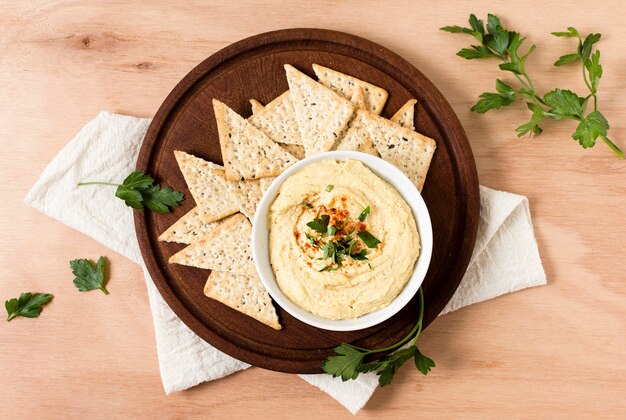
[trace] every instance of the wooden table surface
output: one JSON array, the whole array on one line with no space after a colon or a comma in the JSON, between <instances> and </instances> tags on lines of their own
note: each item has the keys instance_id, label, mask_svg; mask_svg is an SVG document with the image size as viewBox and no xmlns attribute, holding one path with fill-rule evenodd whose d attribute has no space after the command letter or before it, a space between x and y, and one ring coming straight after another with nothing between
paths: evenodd
<instances>
[{"instance_id":1,"label":"wooden table surface","mask_svg":"<svg viewBox=\"0 0 626 420\"><path fill-rule=\"evenodd\" d=\"M521 103L483 116L468 111L481 92L492 89L499 72L494 61L465 61L454 55L470 38L437 31L440 26L464 23L469 13L498 13L505 25L523 32L538 48L527 64L541 92L557 86L584 91L579 67L553 68L553 61L573 49L573 40L553 38L548 33L574 25L584 32L602 32L601 50L604 73L600 87L600 107L611 124L611 137L626 150L626 63L624 56L626 7L620 2L491 2L489 9L469 1L407 2L354 1L280 2L263 1L167 2L10 1L0 5L0 150L0 299L5 300L25 291L46 291L56 296L39 318L0 322L0 419L31 416L102 418L125 417L186 418L262 417L347 418L352 416L333 399L295 376L255 368L166 397L159 376L154 334L144 281L139 267L96 242L23 204L23 198L49 162L83 125L101 110L151 117L172 88L197 63L224 46L252 34L288 27L323 27L357 34L386 46L412 62L434 82L455 109L470 138L482 184L528 196L548 285L500 297L439 318L420 339L424 352L434 358L438 365L426 378L408 366L401 370L391 387L377 391L358 417L563 417L626 417L626 278L624 264L626 228L626 162L615 157L603 143L584 151L570 138L573 122L546 123L544 134L534 139L517 139L513 129L529 117ZM77 293L67 264L69 259L107 255L111 261L110 297L98 292Z\"/></svg>"}]
</instances>

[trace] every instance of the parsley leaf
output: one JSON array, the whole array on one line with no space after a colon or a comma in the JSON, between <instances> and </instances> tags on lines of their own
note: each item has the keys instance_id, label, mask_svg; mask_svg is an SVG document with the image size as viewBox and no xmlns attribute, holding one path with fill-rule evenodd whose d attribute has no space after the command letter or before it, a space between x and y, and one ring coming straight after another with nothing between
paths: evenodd
<instances>
[{"instance_id":1,"label":"parsley leaf","mask_svg":"<svg viewBox=\"0 0 626 420\"><path fill-rule=\"evenodd\" d=\"M577 30L573 27L567 27L568 31L564 32L552 32L551 34L558 37L579 37L579 34Z\"/></svg>"},{"instance_id":2,"label":"parsley leaf","mask_svg":"<svg viewBox=\"0 0 626 420\"><path fill-rule=\"evenodd\" d=\"M360 213L359 217L358 215L358 220L362 222L364 221L367 216L371 211L371 209L369 205Z\"/></svg>"},{"instance_id":3,"label":"parsley leaf","mask_svg":"<svg viewBox=\"0 0 626 420\"><path fill-rule=\"evenodd\" d=\"M15 298L5 301L5 308L7 312L7 322L19 316L29 318L34 318L39 317L43 306L44 305L53 299L53 295L42 293L32 293L21 293L19 298Z\"/></svg>"},{"instance_id":4,"label":"parsley leaf","mask_svg":"<svg viewBox=\"0 0 626 420\"><path fill-rule=\"evenodd\" d=\"M580 58L578 54L577 53L575 54L567 54L560 57L554 64L554 66L560 66L576 61Z\"/></svg>"},{"instance_id":5,"label":"parsley leaf","mask_svg":"<svg viewBox=\"0 0 626 420\"><path fill-rule=\"evenodd\" d=\"M558 119L570 117L575 117L582 118L583 113L582 102L578 95L568 90L562 90L558 88L545 94L543 99L546 105L552 108L549 112L552 114L553 118Z\"/></svg>"},{"instance_id":6,"label":"parsley leaf","mask_svg":"<svg viewBox=\"0 0 626 420\"><path fill-rule=\"evenodd\" d=\"M365 356L365 354L348 344L343 343L339 346L334 348L335 356L329 358L324 362L323 367L324 371L331 374L334 378L340 376L343 381L352 380L357 378L359 374L359 369Z\"/></svg>"},{"instance_id":7,"label":"parsley leaf","mask_svg":"<svg viewBox=\"0 0 626 420\"><path fill-rule=\"evenodd\" d=\"M331 192L334 187L334 185L330 184L328 184L325 189L326 192Z\"/></svg>"},{"instance_id":8,"label":"parsley leaf","mask_svg":"<svg viewBox=\"0 0 626 420\"><path fill-rule=\"evenodd\" d=\"M327 231L330 218L330 216L326 214L322 214L319 218L316 218L312 221L307 223L307 226L319 233L325 234Z\"/></svg>"},{"instance_id":9,"label":"parsley leaf","mask_svg":"<svg viewBox=\"0 0 626 420\"><path fill-rule=\"evenodd\" d=\"M586 60L584 65L588 72L591 86L591 90L592 94L597 93L597 88L601 77L603 72L602 67L599 62L600 56L600 52L598 49L591 57L591 58Z\"/></svg>"},{"instance_id":10,"label":"parsley leaf","mask_svg":"<svg viewBox=\"0 0 626 420\"><path fill-rule=\"evenodd\" d=\"M493 57L498 57L488 49L482 46L478 46L472 45L472 49L466 48L462 49L456 54L459 56L466 59L475 59Z\"/></svg>"},{"instance_id":11,"label":"parsley leaf","mask_svg":"<svg viewBox=\"0 0 626 420\"><path fill-rule=\"evenodd\" d=\"M357 260L368 260L367 255L367 251L364 249L358 253L349 255L352 259Z\"/></svg>"},{"instance_id":12,"label":"parsley leaf","mask_svg":"<svg viewBox=\"0 0 626 420\"><path fill-rule=\"evenodd\" d=\"M314 248L319 248L318 242L317 241L313 236L308 233L305 233L305 235L307 239L311 244Z\"/></svg>"},{"instance_id":13,"label":"parsley leaf","mask_svg":"<svg viewBox=\"0 0 626 420\"><path fill-rule=\"evenodd\" d=\"M70 261L70 265L72 272L76 277L73 282L75 286L82 292L99 289L106 295L110 294L105 287L105 279L104 272L106 263L104 258L102 255L95 265L90 261L86 259L79 259Z\"/></svg>"},{"instance_id":14,"label":"parsley leaf","mask_svg":"<svg viewBox=\"0 0 626 420\"><path fill-rule=\"evenodd\" d=\"M540 134L543 130L538 126L539 122L542 121L545 115L543 108L540 107L532 103L528 103L527 106L533 113L530 121L516 128L516 132L518 133L518 138L528 133L532 133L536 135Z\"/></svg>"},{"instance_id":15,"label":"parsley leaf","mask_svg":"<svg viewBox=\"0 0 626 420\"><path fill-rule=\"evenodd\" d=\"M306 199L300 203L300 207L301 206L306 209L312 209L313 207L314 206L310 203L306 201Z\"/></svg>"},{"instance_id":16,"label":"parsley leaf","mask_svg":"<svg viewBox=\"0 0 626 420\"><path fill-rule=\"evenodd\" d=\"M471 35L474 33L471 29L455 25L453 26L446 26L439 29L441 30L452 33L463 33Z\"/></svg>"},{"instance_id":17,"label":"parsley leaf","mask_svg":"<svg viewBox=\"0 0 626 420\"><path fill-rule=\"evenodd\" d=\"M496 79L496 89L498 93L494 93L486 92L480 95L480 99L470 110L480 113L484 113L492 109L497 109L509 105L514 102L515 96L515 91L508 85L499 79Z\"/></svg>"},{"instance_id":18,"label":"parsley leaf","mask_svg":"<svg viewBox=\"0 0 626 420\"><path fill-rule=\"evenodd\" d=\"M435 362L431 359L421 353L417 347L415 347L414 355L414 359L416 367L422 374L427 375L428 372L430 372L431 368L435 367Z\"/></svg>"},{"instance_id":19,"label":"parsley leaf","mask_svg":"<svg viewBox=\"0 0 626 420\"><path fill-rule=\"evenodd\" d=\"M362 231L357 233L358 237L365 243L368 248L377 248L378 244L382 241L379 240L370 233L367 231Z\"/></svg>"},{"instance_id":20,"label":"parsley leaf","mask_svg":"<svg viewBox=\"0 0 626 420\"><path fill-rule=\"evenodd\" d=\"M602 114L598 111L593 111L583 119L582 119L572 136L576 140L577 140L584 149L595 145L596 139L600 136L606 136L609 128L608 122Z\"/></svg>"},{"instance_id":21,"label":"parsley leaf","mask_svg":"<svg viewBox=\"0 0 626 420\"><path fill-rule=\"evenodd\" d=\"M156 183L152 177L140 171L135 171L126 177L122 184L118 184L105 182L81 182L77 186L92 185L104 185L117 186L115 196L123 200L127 206L143 211L145 207L155 212L162 214L170 212L170 207L177 206L184 198L183 194L168 187L161 188L160 184Z\"/></svg>"},{"instance_id":22,"label":"parsley leaf","mask_svg":"<svg viewBox=\"0 0 626 420\"><path fill-rule=\"evenodd\" d=\"M145 206L152 211L162 214L169 213L169 206L177 206L180 201L184 198L183 194L174 190L169 186L162 188L157 184L142 191Z\"/></svg>"}]
</instances>

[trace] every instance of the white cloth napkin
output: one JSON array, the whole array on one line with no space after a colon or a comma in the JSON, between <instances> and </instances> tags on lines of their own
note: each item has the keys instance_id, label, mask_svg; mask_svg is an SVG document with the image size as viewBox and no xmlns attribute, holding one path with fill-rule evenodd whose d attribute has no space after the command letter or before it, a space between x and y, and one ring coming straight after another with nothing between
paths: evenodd
<instances>
[{"instance_id":1,"label":"white cloth napkin","mask_svg":"<svg viewBox=\"0 0 626 420\"><path fill-rule=\"evenodd\" d=\"M25 202L44 213L88 235L143 267L154 324L160 370L164 388L167 394L228 375L250 366L219 351L201 339L179 320L159 294L143 263L134 231L132 210L120 200L114 198L111 188L87 187L76 188L77 182L96 180L118 182L134 169L138 151L151 120L101 112L98 117L84 126L72 141L63 148L48 166L26 197ZM446 313L468 305L529 287L547 284L533 232L527 197L494 190L481 186L481 216L475 249L468 269L459 288L442 313ZM325 374L299 375L304 380L332 396L354 414L365 404L377 387L377 377L371 373L360 375L357 380L345 382Z\"/></svg>"}]
</instances>

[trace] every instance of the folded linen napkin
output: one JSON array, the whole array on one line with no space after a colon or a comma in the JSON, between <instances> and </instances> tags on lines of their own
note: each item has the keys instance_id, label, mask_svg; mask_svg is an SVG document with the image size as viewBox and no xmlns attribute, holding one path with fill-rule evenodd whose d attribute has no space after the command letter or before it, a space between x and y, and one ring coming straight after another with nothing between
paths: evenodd
<instances>
[{"instance_id":1,"label":"folded linen napkin","mask_svg":"<svg viewBox=\"0 0 626 420\"><path fill-rule=\"evenodd\" d=\"M104 188L75 188L78 182L86 180L119 180L134 169L139 149L151 120L101 112L98 117L84 126L72 141L63 148L48 166L26 197L25 202L44 213L84 233L143 267L154 324L159 364L164 389L167 394L228 375L250 366L219 351L193 333L173 312L159 294L143 263L134 230L132 210L120 200L112 198L111 190ZM494 190L480 186L481 214L476 245L467 272L455 294L442 313L446 313L468 305L529 287L547 284L534 236L526 197ZM324 374L298 376L332 396L354 414L362 408L378 386L375 373L361 374L357 380L345 382Z\"/></svg>"}]
</instances>

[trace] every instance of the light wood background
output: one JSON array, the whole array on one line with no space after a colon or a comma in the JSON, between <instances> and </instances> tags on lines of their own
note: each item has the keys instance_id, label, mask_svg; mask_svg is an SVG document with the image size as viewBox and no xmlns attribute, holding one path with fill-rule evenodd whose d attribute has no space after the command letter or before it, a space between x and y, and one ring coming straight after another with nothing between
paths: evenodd
<instances>
[{"instance_id":1,"label":"light wood background","mask_svg":"<svg viewBox=\"0 0 626 420\"><path fill-rule=\"evenodd\" d=\"M265 31L290 27L323 27L361 35L394 50L421 69L443 93L460 117L473 147L481 184L529 196L537 240L549 282L548 286L523 291L457 311L438 319L420 339L425 353L436 359L437 367L425 378L410 367L403 368L392 386L377 391L358 417L416 418L421 417L626 417L626 278L625 271L626 203L626 162L615 157L603 143L584 151L571 138L573 122L545 123L545 134L535 139L517 139L513 129L529 117L521 104L483 116L468 112L480 92L493 89L495 77L501 76L494 61L464 61L454 54L471 39L438 31L439 26L464 23L470 11L485 17L489 11L500 15L505 25L522 32L539 47L527 64L539 91L559 87L584 91L579 67L552 68L555 58L574 49L573 40L552 38L548 33L574 25L583 32L602 31L600 46L605 73L600 86L600 108L611 123L610 136L626 150L626 67L624 22L626 7L620 1L549 2L545 1L491 2L489 8L472 1L402 2L360 1L277 2L267 1L172 2L10 1L0 4L0 297L2 301L25 291L45 291L57 296L39 318L0 322L0 417L104 418L127 417L180 418L266 417L347 418L351 415L328 396L295 376L255 368L166 397L160 383L153 330L144 281L139 267L88 238L26 206L22 200L46 165L83 125L103 110L151 117L172 88L196 64L219 49L242 38ZM68 266L69 259L108 255L111 262L110 295L76 292Z\"/></svg>"}]
</instances>

